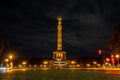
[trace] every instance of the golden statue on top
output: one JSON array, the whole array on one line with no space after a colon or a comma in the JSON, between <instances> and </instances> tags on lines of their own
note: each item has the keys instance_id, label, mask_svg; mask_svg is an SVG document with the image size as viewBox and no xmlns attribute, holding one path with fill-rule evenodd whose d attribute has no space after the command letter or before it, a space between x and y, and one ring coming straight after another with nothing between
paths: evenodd
<instances>
[{"instance_id":1,"label":"golden statue on top","mask_svg":"<svg viewBox=\"0 0 120 80\"><path fill-rule=\"evenodd\" d=\"M62 23L61 20L62 22L62 17L60 16L57 17L58 20L58 24L62 24Z\"/></svg>"}]
</instances>

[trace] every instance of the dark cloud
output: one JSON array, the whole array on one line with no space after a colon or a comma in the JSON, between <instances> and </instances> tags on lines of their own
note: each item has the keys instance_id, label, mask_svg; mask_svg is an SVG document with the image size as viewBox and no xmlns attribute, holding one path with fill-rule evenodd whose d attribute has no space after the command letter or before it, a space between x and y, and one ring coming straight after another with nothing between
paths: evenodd
<instances>
[{"instance_id":1,"label":"dark cloud","mask_svg":"<svg viewBox=\"0 0 120 80\"><path fill-rule=\"evenodd\" d=\"M39 57L48 56L46 57L51 57L54 50L56 50L56 41L57 35L56 37L57 29L57 21L56 17L60 15L63 17L63 49L68 52L68 56L72 57L73 56L77 56L92 55L96 55L96 49L100 48L103 49L107 49L107 41L106 41L111 35L113 31L115 26L120 23L120 7L119 5L120 1L118 0L32 0L26 1L18 0L16 1L4 1L1 6L1 10L0 17L1 15L0 21L1 31L3 34L4 44L5 50L10 49L14 49L19 51L19 53L24 54L28 56Z\"/></svg>"}]
</instances>

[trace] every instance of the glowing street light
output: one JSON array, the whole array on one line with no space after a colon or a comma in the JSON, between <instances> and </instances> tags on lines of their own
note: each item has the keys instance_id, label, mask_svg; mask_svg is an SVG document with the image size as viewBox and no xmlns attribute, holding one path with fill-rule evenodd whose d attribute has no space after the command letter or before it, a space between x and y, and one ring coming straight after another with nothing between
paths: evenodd
<instances>
[{"instance_id":1,"label":"glowing street light","mask_svg":"<svg viewBox=\"0 0 120 80\"><path fill-rule=\"evenodd\" d=\"M13 56L11 55L9 56L10 60L10 68L12 69L13 68L13 64L11 60L12 60Z\"/></svg>"},{"instance_id":2,"label":"glowing street light","mask_svg":"<svg viewBox=\"0 0 120 80\"><path fill-rule=\"evenodd\" d=\"M10 55L9 58L12 59L13 57L14 56Z\"/></svg>"},{"instance_id":3,"label":"glowing street light","mask_svg":"<svg viewBox=\"0 0 120 80\"><path fill-rule=\"evenodd\" d=\"M118 67L119 65L119 55L117 53L116 57L118 62Z\"/></svg>"},{"instance_id":4,"label":"glowing street light","mask_svg":"<svg viewBox=\"0 0 120 80\"><path fill-rule=\"evenodd\" d=\"M5 58L5 62L8 62L10 60L6 59Z\"/></svg>"},{"instance_id":5,"label":"glowing street light","mask_svg":"<svg viewBox=\"0 0 120 80\"><path fill-rule=\"evenodd\" d=\"M90 64L86 64L87 68L88 67L92 66Z\"/></svg>"},{"instance_id":6,"label":"glowing street light","mask_svg":"<svg viewBox=\"0 0 120 80\"><path fill-rule=\"evenodd\" d=\"M106 61L109 62L109 58L106 58Z\"/></svg>"},{"instance_id":7,"label":"glowing street light","mask_svg":"<svg viewBox=\"0 0 120 80\"><path fill-rule=\"evenodd\" d=\"M119 55L116 55L116 58L119 58Z\"/></svg>"},{"instance_id":8,"label":"glowing street light","mask_svg":"<svg viewBox=\"0 0 120 80\"><path fill-rule=\"evenodd\" d=\"M25 62L22 62L24 68L25 66L27 63L24 61Z\"/></svg>"},{"instance_id":9,"label":"glowing street light","mask_svg":"<svg viewBox=\"0 0 120 80\"><path fill-rule=\"evenodd\" d=\"M46 65L48 64L48 61L44 61L43 64Z\"/></svg>"},{"instance_id":10,"label":"glowing street light","mask_svg":"<svg viewBox=\"0 0 120 80\"><path fill-rule=\"evenodd\" d=\"M21 63L24 65L27 63L25 62Z\"/></svg>"},{"instance_id":11,"label":"glowing street light","mask_svg":"<svg viewBox=\"0 0 120 80\"><path fill-rule=\"evenodd\" d=\"M74 65L75 63L75 61L71 61L71 64Z\"/></svg>"},{"instance_id":12,"label":"glowing street light","mask_svg":"<svg viewBox=\"0 0 120 80\"><path fill-rule=\"evenodd\" d=\"M93 64L97 64L97 62L95 61L93 61Z\"/></svg>"}]
</instances>

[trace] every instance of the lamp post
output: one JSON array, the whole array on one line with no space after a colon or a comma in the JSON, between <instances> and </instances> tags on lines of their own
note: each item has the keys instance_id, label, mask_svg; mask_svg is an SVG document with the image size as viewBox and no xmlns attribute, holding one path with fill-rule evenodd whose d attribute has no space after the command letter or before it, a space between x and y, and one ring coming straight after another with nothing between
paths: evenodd
<instances>
[{"instance_id":1,"label":"lamp post","mask_svg":"<svg viewBox=\"0 0 120 80\"><path fill-rule=\"evenodd\" d=\"M13 66L12 59L14 57L11 55L9 56L10 60L10 67L12 70Z\"/></svg>"},{"instance_id":2,"label":"lamp post","mask_svg":"<svg viewBox=\"0 0 120 80\"><path fill-rule=\"evenodd\" d=\"M118 62L118 67L119 65L119 55L117 53L116 57Z\"/></svg>"},{"instance_id":3,"label":"lamp post","mask_svg":"<svg viewBox=\"0 0 120 80\"><path fill-rule=\"evenodd\" d=\"M96 67L97 61L93 61L93 67Z\"/></svg>"},{"instance_id":4,"label":"lamp post","mask_svg":"<svg viewBox=\"0 0 120 80\"><path fill-rule=\"evenodd\" d=\"M22 62L24 69L26 66L26 62L24 62L26 61Z\"/></svg>"},{"instance_id":5,"label":"lamp post","mask_svg":"<svg viewBox=\"0 0 120 80\"><path fill-rule=\"evenodd\" d=\"M74 65L75 65L75 61L71 61L71 64Z\"/></svg>"},{"instance_id":6,"label":"lamp post","mask_svg":"<svg viewBox=\"0 0 120 80\"><path fill-rule=\"evenodd\" d=\"M7 68L8 66L8 61L10 60L6 59L5 58L6 66Z\"/></svg>"},{"instance_id":7,"label":"lamp post","mask_svg":"<svg viewBox=\"0 0 120 80\"><path fill-rule=\"evenodd\" d=\"M110 62L109 64L110 59L108 58L106 58L106 65L110 67Z\"/></svg>"}]
</instances>

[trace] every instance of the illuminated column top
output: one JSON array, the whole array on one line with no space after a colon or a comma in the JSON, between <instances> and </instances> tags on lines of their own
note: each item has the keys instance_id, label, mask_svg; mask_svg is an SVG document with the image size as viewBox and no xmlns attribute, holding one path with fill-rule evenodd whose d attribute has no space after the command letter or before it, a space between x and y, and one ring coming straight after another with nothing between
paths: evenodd
<instances>
[{"instance_id":1,"label":"illuminated column top","mask_svg":"<svg viewBox=\"0 0 120 80\"><path fill-rule=\"evenodd\" d=\"M57 27L58 31L57 36L57 50L62 50L62 24L61 20L62 22L62 17L60 15L58 18L57 16L58 22L58 26Z\"/></svg>"}]
</instances>

